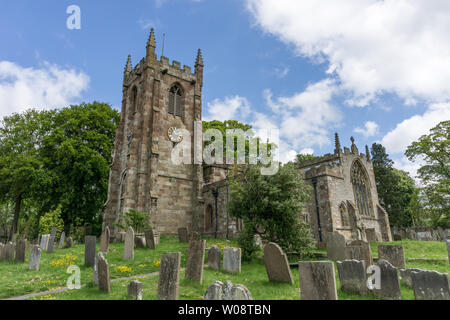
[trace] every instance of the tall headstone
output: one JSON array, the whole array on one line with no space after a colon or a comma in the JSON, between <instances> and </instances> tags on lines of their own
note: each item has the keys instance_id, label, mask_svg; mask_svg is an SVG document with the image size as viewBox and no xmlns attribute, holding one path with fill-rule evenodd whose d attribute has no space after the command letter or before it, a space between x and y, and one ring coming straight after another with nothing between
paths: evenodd
<instances>
[{"instance_id":1,"label":"tall headstone","mask_svg":"<svg viewBox=\"0 0 450 320\"><path fill-rule=\"evenodd\" d=\"M48 253L52 253L54 249L55 240L56 236L57 229L55 228L56 227L52 228L48 245L47 251Z\"/></svg>"},{"instance_id":2,"label":"tall headstone","mask_svg":"<svg viewBox=\"0 0 450 320\"><path fill-rule=\"evenodd\" d=\"M405 258L403 246L399 245L379 245L378 248L378 255L379 259L383 259L389 262L395 267L401 269L407 268L406 267Z\"/></svg>"},{"instance_id":3,"label":"tall headstone","mask_svg":"<svg viewBox=\"0 0 450 320\"><path fill-rule=\"evenodd\" d=\"M224 248L223 257L223 270L233 273L240 273L241 271L241 248Z\"/></svg>"},{"instance_id":4,"label":"tall headstone","mask_svg":"<svg viewBox=\"0 0 450 320\"><path fill-rule=\"evenodd\" d=\"M95 266L96 246L96 236L85 236L85 265L87 265L93 267Z\"/></svg>"},{"instance_id":5,"label":"tall headstone","mask_svg":"<svg viewBox=\"0 0 450 320\"><path fill-rule=\"evenodd\" d=\"M286 254L283 251L276 243L268 243L264 248L264 261L269 280L275 282L284 282L294 284L294 282L292 274Z\"/></svg>"},{"instance_id":6,"label":"tall headstone","mask_svg":"<svg viewBox=\"0 0 450 320\"><path fill-rule=\"evenodd\" d=\"M219 281L214 281L216 282L211 283L207 289L203 300L254 300L249 290L245 286L240 284L234 285L229 280L225 284Z\"/></svg>"},{"instance_id":7,"label":"tall headstone","mask_svg":"<svg viewBox=\"0 0 450 320\"><path fill-rule=\"evenodd\" d=\"M422 271L421 269L413 268L409 269L400 269L400 277L401 283L409 287L411 287L413 286L412 281L412 272L418 272Z\"/></svg>"},{"instance_id":8,"label":"tall headstone","mask_svg":"<svg viewBox=\"0 0 450 320\"><path fill-rule=\"evenodd\" d=\"M338 273L341 287L342 290L351 293L356 293L362 295L368 295L367 280L367 276L365 263L362 259L361 261L355 260L345 260L343 261L338 261L337 264Z\"/></svg>"},{"instance_id":9,"label":"tall headstone","mask_svg":"<svg viewBox=\"0 0 450 320\"><path fill-rule=\"evenodd\" d=\"M26 261L26 254L27 242L25 239L21 239L17 241L16 246L16 250L15 261L21 263L25 263Z\"/></svg>"},{"instance_id":10,"label":"tall headstone","mask_svg":"<svg viewBox=\"0 0 450 320\"><path fill-rule=\"evenodd\" d=\"M100 241L101 247L100 251L106 253L107 253L109 249L110 237L110 230L108 226L106 226L101 236L101 240Z\"/></svg>"},{"instance_id":11,"label":"tall headstone","mask_svg":"<svg viewBox=\"0 0 450 320\"><path fill-rule=\"evenodd\" d=\"M4 244L2 243L0 243L0 261L3 261L4 259L4 255L3 255L4 253L4 249L3 251L4 247Z\"/></svg>"},{"instance_id":12,"label":"tall headstone","mask_svg":"<svg viewBox=\"0 0 450 320\"><path fill-rule=\"evenodd\" d=\"M95 258L94 270L93 275L93 284L96 286L98 286L99 279L98 278L98 257L100 253L102 253L100 250L99 254L96 255Z\"/></svg>"},{"instance_id":13,"label":"tall headstone","mask_svg":"<svg viewBox=\"0 0 450 320\"><path fill-rule=\"evenodd\" d=\"M179 296L179 284L180 272L181 252L171 253L161 255L160 274L158 284L158 300L178 300Z\"/></svg>"},{"instance_id":14,"label":"tall headstone","mask_svg":"<svg viewBox=\"0 0 450 320\"><path fill-rule=\"evenodd\" d=\"M299 264L300 292L301 300L338 300L336 285L336 280L334 266L333 262L329 261L320 261L316 262L302 261Z\"/></svg>"},{"instance_id":15,"label":"tall headstone","mask_svg":"<svg viewBox=\"0 0 450 320\"><path fill-rule=\"evenodd\" d=\"M346 248L346 259L349 260L364 260L366 266L372 266L373 264L373 260L370 245L368 242L361 240L356 240L349 243Z\"/></svg>"},{"instance_id":16,"label":"tall headstone","mask_svg":"<svg viewBox=\"0 0 450 320\"><path fill-rule=\"evenodd\" d=\"M382 259L378 261L377 265L380 269L380 288L374 288L374 294L382 298L390 299L395 300L402 300L401 290L398 272L397 268L391 265L388 261Z\"/></svg>"},{"instance_id":17,"label":"tall headstone","mask_svg":"<svg viewBox=\"0 0 450 320\"><path fill-rule=\"evenodd\" d=\"M15 248L13 243L11 241L4 246L3 251L4 260L7 261L14 261L14 252Z\"/></svg>"},{"instance_id":18,"label":"tall headstone","mask_svg":"<svg viewBox=\"0 0 450 320\"><path fill-rule=\"evenodd\" d=\"M135 300L142 300L142 283L136 280L132 281L131 281L128 286L128 296L134 299Z\"/></svg>"},{"instance_id":19,"label":"tall headstone","mask_svg":"<svg viewBox=\"0 0 450 320\"><path fill-rule=\"evenodd\" d=\"M450 240L447 240L446 242L448 254L448 259L450 264Z\"/></svg>"},{"instance_id":20,"label":"tall headstone","mask_svg":"<svg viewBox=\"0 0 450 320\"><path fill-rule=\"evenodd\" d=\"M68 237L67 239L65 248L72 248L73 246L73 239L72 237Z\"/></svg>"},{"instance_id":21,"label":"tall headstone","mask_svg":"<svg viewBox=\"0 0 450 320\"><path fill-rule=\"evenodd\" d=\"M192 281L196 281L202 284L203 278L203 270L206 241L202 240L193 239L189 241L186 265L185 278Z\"/></svg>"},{"instance_id":22,"label":"tall headstone","mask_svg":"<svg viewBox=\"0 0 450 320\"><path fill-rule=\"evenodd\" d=\"M152 229L148 229L144 231L145 235L147 249L148 248L152 250L156 249L155 238L154 233Z\"/></svg>"},{"instance_id":23,"label":"tall headstone","mask_svg":"<svg viewBox=\"0 0 450 320\"><path fill-rule=\"evenodd\" d=\"M41 238L40 245L41 249L47 251L49 240L50 235L42 235Z\"/></svg>"},{"instance_id":24,"label":"tall headstone","mask_svg":"<svg viewBox=\"0 0 450 320\"><path fill-rule=\"evenodd\" d=\"M64 230L61 234L59 242L59 248L64 248L65 242L65 232Z\"/></svg>"},{"instance_id":25,"label":"tall headstone","mask_svg":"<svg viewBox=\"0 0 450 320\"><path fill-rule=\"evenodd\" d=\"M448 274L443 274L436 271L421 270L417 272L412 272L412 281L415 298L417 300L450 300L450 285L449 278Z\"/></svg>"},{"instance_id":26,"label":"tall headstone","mask_svg":"<svg viewBox=\"0 0 450 320\"><path fill-rule=\"evenodd\" d=\"M40 266L41 254L41 248L37 245L36 245L31 249L29 263L28 269L31 270L39 271Z\"/></svg>"},{"instance_id":27,"label":"tall headstone","mask_svg":"<svg viewBox=\"0 0 450 320\"><path fill-rule=\"evenodd\" d=\"M218 246L214 245L208 250L208 266L213 269L218 270L220 270L221 258L221 250Z\"/></svg>"},{"instance_id":28,"label":"tall headstone","mask_svg":"<svg viewBox=\"0 0 450 320\"><path fill-rule=\"evenodd\" d=\"M110 276L109 265L102 252L99 252L98 257L97 255L98 263L98 283L99 289L100 291L110 293Z\"/></svg>"},{"instance_id":29,"label":"tall headstone","mask_svg":"<svg viewBox=\"0 0 450 320\"><path fill-rule=\"evenodd\" d=\"M327 238L326 236L327 241L326 246L328 259L332 260L333 261L341 261L346 259L346 242L345 237L341 234L337 232L329 232L331 233L327 233Z\"/></svg>"},{"instance_id":30,"label":"tall headstone","mask_svg":"<svg viewBox=\"0 0 450 320\"><path fill-rule=\"evenodd\" d=\"M134 255L135 235L133 228L130 226L127 231L125 237L124 247L123 260L132 260L134 259Z\"/></svg>"},{"instance_id":31,"label":"tall headstone","mask_svg":"<svg viewBox=\"0 0 450 320\"><path fill-rule=\"evenodd\" d=\"M187 243L188 241L188 233L187 228L179 228L178 230L178 234L180 243Z\"/></svg>"}]
</instances>

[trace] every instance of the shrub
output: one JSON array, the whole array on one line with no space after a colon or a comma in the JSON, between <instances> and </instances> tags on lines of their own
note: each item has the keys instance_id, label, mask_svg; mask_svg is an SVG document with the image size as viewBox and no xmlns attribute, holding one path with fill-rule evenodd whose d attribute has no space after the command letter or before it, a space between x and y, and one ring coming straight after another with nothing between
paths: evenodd
<instances>
[{"instance_id":1,"label":"shrub","mask_svg":"<svg viewBox=\"0 0 450 320\"><path fill-rule=\"evenodd\" d=\"M64 228L64 223L62 219L61 218L61 206L59 206L54 210L49 212L42 216L39 221L39 233L42 234L50 234L52 229L52 228L56 227L57 231L56 234L56 238L60 238L59 237L62 232Z\"/></svg>"},{"instance_id":2,"label":"shrub","mask_svg":"<svg viewBox=\"0 0 450 320\"><path fill-rule=\"evenodd\" d=\"M131 226L136 233L140 233L147 229L152 229L152 227L148 221L148 216L146 213L140 212L134 209L130 209L129 211L124 214L119 215L120 219L118 220L123 222L116 222L115 225L125 231Z\"/></svg>"}]
</instances>

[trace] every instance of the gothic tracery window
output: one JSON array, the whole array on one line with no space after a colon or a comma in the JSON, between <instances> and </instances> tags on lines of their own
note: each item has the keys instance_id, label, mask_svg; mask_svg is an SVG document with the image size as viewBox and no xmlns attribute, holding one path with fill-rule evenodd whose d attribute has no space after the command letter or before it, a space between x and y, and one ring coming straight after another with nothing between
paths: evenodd
<instances>
[{"instance_id":1,"label":"gothic tracery window","mask_svg":"<svg viewBox=\"0 0 450 320\"><path fill-rule=\"evenodd\" d=\"M180 87L176 85L175 85L170 89L169 98L169 114L171 114L180 117L182 116L182 91Z\"/></svg>"},{"instance_id":2,"label":"gothic tracery window","mask_svg":"<svg viewBox=\"0 0 450 320\"><path fill-rule=\"evenodd\" d=\"M351 169L351 180L353 187L354 194L355 200L358 210L361 215L368 216L372 216L372 209L370 191L370 187L367 175L365 170L357 160L353 165Z\"/></svg>"}]
</instances>

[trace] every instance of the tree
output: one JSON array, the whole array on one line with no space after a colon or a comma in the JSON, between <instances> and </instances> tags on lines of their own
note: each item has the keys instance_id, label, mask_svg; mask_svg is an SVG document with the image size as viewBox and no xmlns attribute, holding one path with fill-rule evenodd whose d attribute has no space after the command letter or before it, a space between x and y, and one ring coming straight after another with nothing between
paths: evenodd
<instances>
[{"instance_id":1,"label":"tree","mask_svg":"<svg viewBox=\"0 0 450 320\"><path fill-rule=\"evenodd\" d=\"M129 227L132 227L135 232L138 233L144 232L147 229L152 229L152 227L148 221L148 216L146 213L140 212L134 209L130 209L124 214L119 214L120 218L119 221L123 221L124 224L117 222L114 224L126 232Z\"/></svg>"},{"instance_id":2,"label":"tree","mask_svg":"<svg viewBox=\"0 0 450 320\"><path fill-rule=\"evenodd\" d=\"M244 223L244 231L241 237L247 237L241 241L252 241L253 234L259 234L262 239L279 244L285 252L298 254L304 256L309 254L314 242L308 226L301 218L304 205L309 202L310 193L300 177L297 169L291 165L282 166L276 174L267 176L262 175L258 166L251 165L233 171L230 175L230 201L228 207L231 216L242 219ZM251 252L243 253L251 255Z\"/></svg>"},{"instance_id":3,"label":"tree","mask_svg":"<svg viewBox=\"0 0 450 320\"><path fill-rule=\"evenodd\" d=\"M422 160L425 164L418 170L418 175L422 182L426 208L432 218L432 225L450 226L450 120L439 123L436 127L431 129L430 133L421 137L418 141L412 143L407 149L405 154L410 161Z\"/></svg>"},{"instance_id":4,"label":"tree","mask_svg":"<svg viewBox=\"0 0 450 320\"><path fill-rule=\"evenodd\" d=\"M312 154L298 154L296 157L295 162L300 165L305 162L311 160L312 160L316 157Z\"/></svg>"}]
</instances>

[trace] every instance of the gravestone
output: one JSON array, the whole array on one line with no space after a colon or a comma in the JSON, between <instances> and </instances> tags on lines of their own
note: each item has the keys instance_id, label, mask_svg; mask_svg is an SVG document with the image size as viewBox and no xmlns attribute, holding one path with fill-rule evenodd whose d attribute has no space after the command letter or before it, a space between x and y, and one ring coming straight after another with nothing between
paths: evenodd
<instances>
[{"instance_id":1,"label":"gravestone","mask_svg":"<svg viewBox=\"0 0 450 320\"><path fill-rule=\"evenodd\" d=\"M208 250L208 266L213 269L218 270L220 270L221 258L221 250L218 246L214 245Z\"/></svg>"},{"instance_id":2,"label":"gravestone","mask_svg":"<svg viewBox=\"0 0 450 320\"><path fill-rule=\"evenodd\" d=\"M59 242L59 248L64 248L65 242L65 232L64 230L61 234Z\"/></svg>"},{"instance_id":3,"label":"gravestone","mask_svg":"<svg viewBox=\"0 0 450 320\"><path fill-rule=\"evenodd\" d=\"M136 248L142 249L146 247L146 242L145 237L141 236L135 236L135 244Z\"/></svg>"},{"instance_id":4,"label":"gravestone","mask_svg":"<svg viewBox=\"0 0 450 320\"><path fill-rule=\"evenodd\" d=\"M391 263L393 266L397 268L402 269L406 268L404 250L403 246L399 245L379 245L378 248L378 257L379 259L383 259Z\"/></svg>"},{"instance_id":5,"label":"gravestone","mask_svg":"<svg viewBox=\"0 0 450 320\"><path fill-rule=\"evenodd\" d=\"M366 267L365 263L362 259L361 261L355 260L345 260L343 261L338 261L337 264L338 273L341 287L342 290L351 293L356 293L362 295L368 295Z\"/></svg>"},{"instance_id":6,"label":"gravestone","mask_svg":"<svg viewBox=\"0 0 450 320\"><path fill-rule=\"evenodd\" d=\"M275 282L284 282L294 284L292 273L290 269L289 263L286 255L280 247L275 243L268 243L264 248L264 261L269 280Z\"/></svg>"},{"instance_id":7,"label":"gravestone","mask_svg":"<svg viewBox=\"0 0 450 320\"><path fill-rule=\"evenodd\" d=\"M241 248L224 248L223 257L223 270L234 273L240 273L241 271Z\"/></svg>"},{"instance_id":8,"label":"gravestone","mask_svg":"<svg viewBox=\"0 0 450 320\"><path fill-rule=\"evenodd\" d=\"M203 300L253 300L252 296L249 290L245 286L240 284L234 285L229 280L225 284L219 281L214 281L207 289Z\"/></svg>"},{"instance_id":9,"label":"gravestone","mask_svg":"<svg viewBox=\"0 0 450 320\"><path fill-rule=\"evenodd\" d=\"M418 272L422 271L422 269L412 268L410 269L400 269L400 277L401 283L407 286L411 287L413 286L412 281L412 272Z\"/></svg>"},{"instance_id":10,"label":"gravestone","mask_svg":"<svg viewBox=\"0 0 450 320\"><path fill-rule=\"evenodd\" d=\"M31 250L30 256L28 269L31 270L39 271L40 266L41 254L41 248L37 245L35 245Z\"/></svg>"},{"instance_id":11,"label":"gravestone","mask_svg":"<svg viewBox=\"0 0 450 320\"><path fill-rule=\"evenodd\" d=\"M97 255L98 263L98 283L99 289L100 291L110 293L110 278L109 265L102 252L99 252L98 257Z\"/></svg>"},{"instance_id":12,"label":"gravestone","mask_svg":"<svg viewBox=\"0 0 450 320\"><path fill-rule=\"evenodd\" d=\"M341 234L337 232L329 232L331 233L327 233L327 244L326 242L327 255L328 259L332 260L333 261L340 261L345 260L346 256L346 242L345 237Z\"/></svg>"},{"instance_id":13,"label":"gravestone","mask_svg":"<svg viewBox=\"0 0 450 320\"><path fill-rule=\"evenodd\" d=\"M253 299L250 292L247 287L241 284L233 285L233 286L231 290L231 299L229 300L236 300L240 301L245 300L253 300Z\"/></svg>"},{"instance_id":14,"label":"gravestone","mask_svg":"<svg viewBox=\"0 0 450 320\"><path fill-rule=\"evenodd\" d=\"M319 262L299 261L300 294L301 300L338 300L336 285L335 271L333 262L329 261L317 261Z\"/></svg>"},{"instance_id":15,"label":"gravestone","mask_svg":"<svg viewBox=\"0 0 450 320\"><path fill-rule=\"evenodd\" d=\"M95 266L96 246L96 236L85 236L85 265L87 265L91 267Z\"/></svg>"},{"instance_id":16,"label":"gravestone","mask_svg":"<svg viewBox=\"0 0 450 320\"><path fill-rule=\"evenodd\" d=\"M133 260L134 258L134 242L135 234L133 228L130 226L127 231L125 237L124 247L123 260Z\"/></svg>"},{"instance_id":17,"label":"gravestone","mask_svg":"<svg viewBox=\"0 0 450 320\"><path fill-rule=\"evenodd\" d=\"M14 254L15 248L13 243L11 242L10 242L6 244L3 249L3 256L5 261L14 261Z\"/></svg>"},{"instance_id":18,"label":"gravestone","mask_svg":"<svg viewBox=\"0 0 450 320\"><path fill-rule=\"evenodd\" d=\"M108 226L106 226L101 236L101 240L100 241L101 247L100 251L106 253L107 253L109 249L110 235L110 230Z\"/></svg>"},{"instance_id":19,"label":"gravestone","mask_svg":"<svg viewBox=\"0 0 450 320\"><path fill-rule=\"evenodd\" d=\"M47 251L50 235L42 235L41 238L40 246L42 250L43 250Z\"/></svg>"},{"instance_id":20,"label":"gravestone","mask_svg":"<svg viewBox=\"0 0 450 320\"><path fill-rule=\"evenodd\" d=\"M436 271L420 270L422 271L413 271L411 274L412 281L415 298L417 300L450 300L450 285L449 278L448 274L443 274Z\"/></svg>"},{"instance_id":21,"label":"gravestone","mask_svg":"<svg viewBox=\"0 0 450 320\"><path fill-rule=\"evenodd\" d=\"M369 228L365 230L366 234L367 241L370 243L377 242L378 239L377 238L376 232L374 228Z\"/></svg>"},{"instance_id":22,"label":"gravestone","mask_svg":"<svg viewBox=\"0 0 450 320\"><path fill-rule=\"evenodd\" d=\"M56 236L57 229L54 227L52 229L48 245L47 251L48 253L52 253L54 249L55 240Z\"/></svg>"},{"instance_id":23,"label":"gravestone","mask_svg":"<svg viewBox=\"0 0 450 320\"><path fill-rule=\"evenodd\" d=\"M67 239L65 248L72 248L73 246L73 241L72 237L68 237Z\"/></svg>"},{"instance_id":24,"label":"gravestone","mask_svg":"<svg viewBox=\"0 0 450 320\"><path fill-rule=\"evenodd\" d=\"M398 270L387 261L382 259L380 259L376 265L380 268L380 288L374 288L373 293L380 297L395 300L400 300L402 299L400 283L399 279Z\"/></svg>"},{"instance_id":25,"label":"gravestone","mask_svg":"<svg viewBox=\"0 0 450 320\"><path fill-rule=\"evenodd\" d=\"M196 281L202 284L203 276L203 271L204 259L206 240L201 240L193 239L189 241L186 265L185 278L192 281Z\"/></svg>"},{"instance_id":26,"label":"gravestone","mask_svg":"<svg viewBox=\"0 0 450 320\"><path fill-rule=\"evenodd\" d=\"M372 266L373 264L373 260L370 245L368 242L361 240L356 240L351 242L347 245L346 252L346 259L349 260L361 260L365 261L365 265L368 266Z\"/></svg>"},{"instance_id":27,"label":"gravestone","mask_svg":"<svg viewBox=\"0 0 450 320\"><path fill-rule=\"evenodd\" d=\"M2 243L0 243L0 261L3 261L4 259L3 254L4 244Z\"/></svg>"},{"instance_id":28,"label":"gravestone","mask_svg":"<svg viewBox=\"0 0 450 320\"><path fill-rule=\"evenodd\" d=\"M181 252L171 253L161 255L160 274L158 284L158 300L178 300L179 296L179 278L180 270Z\"/></svg>"},{"instance_id":29,"label":"gravestone","mask_svg":"<svg viewBox=\"0 0 450 320\"><path fill-rule=\"evenodd\" d=\"M136 280L132 281L131 281L128 286L128 296L134 299L135 300L142 300L142 283Z\"/></svg>"},{"instance_id":30,"label":"gravestone","mask_svg":"<svg viewBox=\"0 0 450 320\"><path fill-rule=\"evenodd\" d=\"M450 240L447 240L446 242L448 254L448 259L450 264Z\"/></svg>"},{"instance_id":31,"label":"gravestone","mask_svg":"<svg viewBox=\"0 0 450 320\"><path fill-rule=\"evenodd\" d=\"M155 238L154 234L152 229L148 229L144 231L145 235L146 244L147 248L148 248L152 250L156 249Z\"/></svg>"},{"instance_id":32,"label":"gravestone","mask_svg":"<svg viewBox=\"0 0 450 320\"><path fill-rule=\"evenodd\" d=\"M188 241L188 233L187 228L179 228L178 230L178 234L180 243L187 243Z\"/></svg>"},{"instance_id":33,"label":"gravestone","mask_svg":"<svg viewBox=\"0 0 450 320\"><path fill-rule=\"evenodd\" d=\"M424 232L417 232L417 240L422 241L432 241L433 239L430 231L426 231Z\"/></svg>"},{"instance_id":34,"label":"gravestone","mask_svg":"<svg viewBox=\"0 0 450 320\"><path fill-rule=\"evenodd\" d=\"M16 248L15 248L16 250L15 261L21 263L25 263L26 261L26 254L27 242L25 239L21 239L17 241Z\"/></svg>"},{"instance_id":35,"label":"gravestone","mask_svg":"<svg viewBox=\"0 0 450 320\"><path fill-rule=\"evenodd\" d=\"M394 234L393 236L393 240L396 241L402 241L402 239L401 235L397 234Z\"/></svg>"},{"instance_id":36,"label":"gravestone","mask_svg":"<svg viewBox=\"0 0 450 320\"><path fill-rule=\"evenodd\" d=\"M96 255L95 258L94 270L93 275L93 284L96 286L98 286L98 280L99 282L98 277L98 255ZM101 251L98 253L102 253Z\"/></svg>"}]
</instances>

